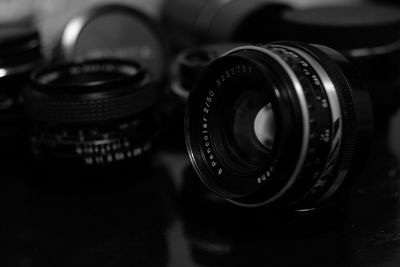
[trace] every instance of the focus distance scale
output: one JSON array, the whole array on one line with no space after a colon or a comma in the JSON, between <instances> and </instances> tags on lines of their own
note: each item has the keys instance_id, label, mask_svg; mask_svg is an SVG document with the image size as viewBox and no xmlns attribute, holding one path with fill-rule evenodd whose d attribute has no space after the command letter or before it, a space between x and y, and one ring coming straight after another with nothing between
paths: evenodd
<instances>
[{"instance_id":1,"label":"focus distance scale","mask_svg":"<svg viewBox=\"0 0 400 267\"><path fill-rule=\"evenodd\" d=\"M248 207L283 205L307 210L337 203L342 200L351 187L364 162L372 130L372 115L368 93L363 83L348 61L342 55L328 47L295 42L277 42L262 46L242 46L231 50L208 66L198 79L189 97L185 123L187 149L193 165L200 178L211 190L237 204Z\"/></svg>"},{"instance_id":2,"label":"focus distance scale","mask_svg":"<svg viewBox=\"0 0 400 267\"><path fill-rule=\"evenodd\" d=\"M65 64L43 68L35 72L32 76L31 86L25 90L26 108L30 118L30 135L32 151L36 159L71 161L88 165L95 165L111 163L137 157L150 150L155 133L155 121L153 115L153 108L157 100L157 91L155 86L151 83L147 72L134 62L116 59L99 59Z\"/></svg>"}]
</instances>

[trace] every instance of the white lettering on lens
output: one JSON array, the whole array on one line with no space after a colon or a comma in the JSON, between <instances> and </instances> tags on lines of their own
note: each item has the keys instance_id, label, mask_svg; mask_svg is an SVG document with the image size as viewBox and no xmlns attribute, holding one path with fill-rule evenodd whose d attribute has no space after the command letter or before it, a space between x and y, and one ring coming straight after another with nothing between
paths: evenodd
<instances>
[{"instance_id":1,"label":"white lettering on lens","mask_svg":"<svg viewBox=\"0 0 400 267\"><path fill-rule=\"evenodd\" d=\"M226 80L238 74L243 73L248 73L252 72L252 67L249 65L238 65L224 71L223 74L219 75L219 76L215 81L217 85L217 86L221 86Z\"/></svg>"}]
</instances>

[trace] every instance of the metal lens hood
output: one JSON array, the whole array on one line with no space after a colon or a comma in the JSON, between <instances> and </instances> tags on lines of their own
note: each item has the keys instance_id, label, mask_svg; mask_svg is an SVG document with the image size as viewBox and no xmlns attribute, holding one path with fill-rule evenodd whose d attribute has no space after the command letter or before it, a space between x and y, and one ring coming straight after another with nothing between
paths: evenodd
<instances>
[{"instance_id":1,"label":"metal lens hood","mask_svg":"<svg viewBox=\"0 0 400 267\"><path fill-rule=\"evenodd\" d=\"M31 142L33 154L39 159L67 159L90 165L110 163L136 157L142 154L150 149L155 130L153 114L153 108L157 100L157 89L150 81L147 73L137 64L130 61L111 59L100 59L45 67L33 73L31 79L31 86L25 90L26 109L31 121Z\"/></svg>"},{"instance_id":2,"label":"metal lens hood","mask_svg":"<svg viewBox=\"0 0 400 267\"><path fill-rule=\"evenodd\" d=\"M186 142L191 161L198 175L211 190L237 204L250 207L264 205L287 205L302 208L312 208L322 206L344 197L349 190L364 161L372 131L372 114L368 93L363 83L348 61L337 52L327 47L294 42L277 42L262 46L244 46L233 49L209 65L197 81L189 97L185 120Z\"/></svg>"}]
</instances>

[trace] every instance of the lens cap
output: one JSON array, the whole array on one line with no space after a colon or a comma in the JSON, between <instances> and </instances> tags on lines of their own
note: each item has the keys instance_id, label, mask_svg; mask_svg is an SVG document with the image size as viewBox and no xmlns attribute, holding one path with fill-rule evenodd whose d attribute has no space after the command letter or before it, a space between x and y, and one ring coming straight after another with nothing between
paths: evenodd
<instances>
[{"instance_id":1,"label":"lens cap","mask_svg":"<svg viewBox=\"0 0 400 267\"><path fill-rule=\"evenodd\" d=\"M166 45L161 32L157 25L150 17L138 10L129 6L118 4L104 4L89 9L76 16L69 20L62 34L57 49L56 47L55 58L64 61L72 61L77 59L110 58L121 58L127 60L131 59L138 62L150 71L153 77L158 81L166 76L167 64L167 52Z\"/></svg>"}]
</instances>

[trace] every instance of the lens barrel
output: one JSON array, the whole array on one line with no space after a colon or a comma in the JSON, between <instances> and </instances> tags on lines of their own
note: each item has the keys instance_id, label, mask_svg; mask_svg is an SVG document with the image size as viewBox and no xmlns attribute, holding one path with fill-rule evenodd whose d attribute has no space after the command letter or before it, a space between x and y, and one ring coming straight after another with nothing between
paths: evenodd
<instances>
[{"instance_id":1,"label":"lens barrel","mask_svg":"<svg viewBox=\"0 0 400 267\"><path fill-rule=\"evenodd\" d=\"M156 88L149 79L148 73L137 64L130 61L100 59L52 66L43 68L33 73L30 87L25 90L26 110L31 122L30 131L30 138L32 150L35 159L67 162L88 165L102 165L131 159L146 153L151 147L153 138L156 132L153 108L157 100L157 92Z\"/></svg>"},{"instance_id":2,"label":"lens barrel","mask_svg":"<svg viewBox=\"0 0 400 267\"><path fill-rule=\"evenodd\" d=\"M281 39L280 22L281 14L290 7L283 3L261 0L249 0L245 1L237 0L220 1L216 0L207 1L199 0L169 0L164 2L163 15L164 24L170 35L172 43L178 48L185 48L201 44L205 44L215 42L225 42L232 41L239 42L243 41L250 42L267 42Z\"/></svg>"},{"instance_id":3,"label":"lens barrel","mask_svg":"<svg viewBox=\"0 0 400 267\"><path fill-rule=\"evenodd\" d=\"M368 93L362 81L347 60L339 53L327 47L295 42L276 42L262 47L256 46L244 46L233 49L209 65L197 81L189 97L185 120L186 142L191 161L198 175L211 190L237 204L250 207L264 205L284 205L293 206L299 209L308 209L329 205L344 197L351 187L364 161L372 131L372 116Z\"/></svg>"}]
</instances>

